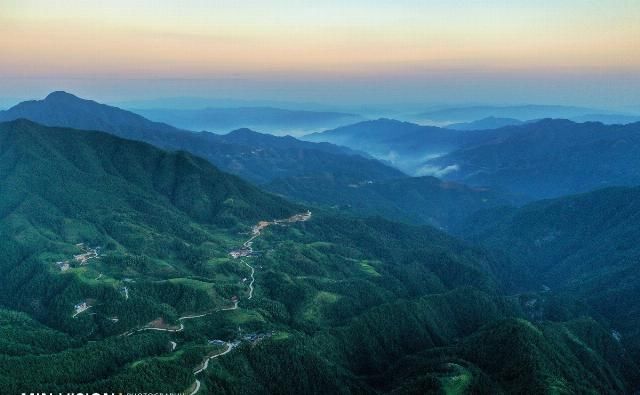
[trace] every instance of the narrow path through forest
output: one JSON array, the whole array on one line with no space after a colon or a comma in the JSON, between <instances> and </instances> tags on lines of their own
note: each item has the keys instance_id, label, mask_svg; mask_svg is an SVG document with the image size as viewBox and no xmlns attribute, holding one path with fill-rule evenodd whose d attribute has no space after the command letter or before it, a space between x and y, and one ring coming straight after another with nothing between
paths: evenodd
<instances>
[{"instance_id":1,"label":"narrow path through forest","mask_svg":"<svg viewBox=\"0 0 640 395\"><path fill-rule=\"evenodd\" d=\"M261 235L263 230L271 225L288 223L303 222L309 220L312 214L310 210L305 213L297 214L291 217L284 219L269 221L261 221L252 228L252 236L242 244L242 248L231 252L230 254L234 259L242 257L243 258L250 257L253 253L252 245L254 240ZM148 330L152 330L170 332L180 332L184 330L184 325L182 321L204 317L219 311L226 311L238 309L239 305L239 300L235 300L233 306L201 314L184 316L177 319L180 323L180 327L175 329L163 328L145 327L130 331L123 335L129 336L137 332ZM224 355L228 353L237 346L237 343L232 343L226 342L224 351L206 358L203 362L202 367L193 372L194 376L199 374L208 368L210 360ZM254 291L255 275L255 268L248 263L243 259L239 260L251 270L248 300L252 299ZM193 386L195 386L190 395L194 395L199 392L202 383L196 378ZM177 344L171 340L172 350L175 350Z\"/></svg>"}]
</instances>

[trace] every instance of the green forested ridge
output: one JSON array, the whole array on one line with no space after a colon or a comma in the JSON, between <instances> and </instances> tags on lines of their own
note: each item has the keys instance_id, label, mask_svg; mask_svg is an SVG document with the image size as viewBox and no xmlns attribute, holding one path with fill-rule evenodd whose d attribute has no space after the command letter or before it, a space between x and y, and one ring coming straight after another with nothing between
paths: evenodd
<instances>
[{"instance_id":1,"label":"green forested ridge","mask_svg":"<svg viewBox=\"0 0 640 395\"><path fill-rule=\"evenodd\" d=\"M0 125L0 284L0 333L0 392L37 390L187 391L198 378L202 393L506 393L515 391L574 393L586 390L599 393L631 392L638 384L638 370L601 320L581 318L588 309L568 309L555 320L530 321L525 299L506 297L498 271L505 262L429 227L404 225L377 218L364 219L336 216L317 210L307 222L273 222L252 241L254 256L234 259L227 255L250 237L251 226L262 220L270 221L306 210L262 192L186 153L167 153L153 147L100 133L43 127L25 120ZM232 350L209 361L207 370L193 376L205 356L220 355L222 347L207 341L220 338ZM98 246L99 257L81 264L73 257ZM74 305L84 301L91 307L74 315ZM502 347L514 333L513 349ZM530 374L515 376L510 365ZM238 309L232 309L232 296L239 297ZM247 286L255 269L252 295ZM69 262L69 268L62 271L58 262ZM150 327L174 331L134 330Z\"/></svg>"},{"instance_id":2,"label":"green forested ridge","mask_svg":"<svg viewBox=\"0 0 640 395\"><path fill-rule=\"evenodd\" d=\"M640 264L639 229L637 225L640 218L640 188L606 188L584 194L533 203L520 209L489 210L478 214L459 232L468 238L483 244L489 248L503 251L523 275L516 283L520 289L538 289L543 285L583 302L608 320L612 329L621 333L623 341L637 356L640 348L640 333L637 329L640 315L640 279L638 269Z\"/></svg>"},{"instance_id":3,"label":"green forested ridge","mask_svg":"<svg viewBox=\"0 0 640 395\"><path fill-rule=\"evenodd\" d=\"M265 216L282 216L295 212L294 207L280 199L269 196L235 177L221 172L201 159L181 152L173 154L159 150L147 144L125 141L103 133L91 132L85 137L82 132L68 129L44 128L25 119L2 124L2 148L3 182L10 194L6 194L3 199L3 212L16 208L21 199L24 207L25 194L29 198L46 200L56 198L60 200L49 202L61 210L69 210L78 201L91 200L96 207L108 201L112 205L121 201L135 209L146 210L162 217L159 207L146 208L149 204L164 205L168 203L193 218L205 223L231 225L234 219L254 221ZM58 188L65 188L64 193L52 194L47 191L53 181L58 181ZM112 191L111 197L98 193L100 188ZM24 170L31 170L31 179L25 180ZM105 205L105 211L120 211L109 205ZM86 212L75 212L76 218ZM119 198L117 202L109 201L113 197Z\"/></svg>"},{"instance_id":4,"label":"green forested ridge","mask_svg":"<svg viewBox=\"0 0 640 395\"><path fill-rule=\"evenodd\" d=\"M597 122L576 123L563 119L545 119L540 121L502 128L497 130L504 135L500 138L489 139L480 143L463 147L440 157L428 160L425 164L435 169L457 168L443 176L447 180L459 182L472 186L486 186L500 189L521 197L526 201L557 197L570 194L582 193L609 186L637 186L640 182L640 122L623 125L607 125Z\"/></svg>"},{"instance_id":5,"label":"green forested ridge","mask_svg":"<svg viewBox=\"0 0 640 395\"><path fill-rule=\"evenodd\" d=\"M413 175L436 175L444 180L462 183L474 187L486 187L506 192L526 202L584 192L610 186L637 186L640 182L640 122L608 125L598 122L575 122L568 120L566 116L555 116L550 113L533 121L485 130L452 130L387 119L366 121L307 136L307 140L336 143L364 151L376 157L386 159L407 173ZM541 119L550 116L561 119Z\"/></svg>"},{"instance_id":6,"label":"green forested ridge","mask_svg":"<svg viewBox=\"0 0 640 395\"><path fill-rule=\"evenodd\" d=\"M393 152L398 156L397 161L402 163L402 157L412 157L417 154L423 156L427 153L448 152L459 146L463 133L456 130L450 130L432 126L425 126L409 122L405 122L393 119L382 118L375 120L368 120L305 136L308 141L329 142L350 147L355 147L375 155L386 156Z\"/></svg>"},{"instance_id":7,"label":"green forested ridge","mask_svg":"<svg viewBox=\"0 0 640 395\"><path fill-rule=\"evenodd\" d=\"M305 136L306 140L317 142L327 142L342 145L367 152L375 157L387 160L408 174L415 175L436 174L441 173L443 177L451 173L456 174L455 166L449 169L443 167L430 165L427 161L431 158L438 158L450 152L502 139L513 132L507 128L478 131L474 130L456 130L383 118L375 120L368 120Z\"/></svg>"},{"instance_id":8,"label":"green forested ridge","mask_svg":"<svg viewBox=\"0 0 640 395\"><path fill-rule=\"evenodd\" d=\"M328 205L344 214L352 212L358 215L379 215L392 219L415 224L427 224L440 228L455 227L476 211L508 204L509 200L508 196L489 189L471 188L461 184L446 182L434 177L406 177L387 180L342 178L331 175L292 177L277 179L263 186L267 190L294 199L318 205Z\"/></svg>"},{"instance_id":9,"label":"green forested ridge","mask_svg":"<svg viewBox=\"0 0 640 395\"><path fill-rule=\"evenodd\" d=\"M399 170L369 157L364 153L333 144L302 141L289 136L280 137L257 132L244 128L222 135L205 132L197 133L181 130L165 124L150 121L138 115L121 109L82 99L66 92L54 92L43 100L23 102L6 111L0 111L0 120L30 119L43 125L102 131L121 137L146 142L167 150L183 150L207 160L219 168L262 186L269 191L309 204L327 205L339 209L341 214L355 213L359 215L382 215L391 219L446 228L458 222L474 211L505 203L509 197L493 190L475 189L452 183L444 183L432 177L409 178ZM438 131L432 138L449 140L457 136L458 132L432 128ZM378 121L364 125L388 124L392 136L396 127L411 125L393 121ZM418 131L430 128L418 127ZM355 149L362 148L356 143Z\"/></svg>"},{"instance_id":10,"label":"green forested ridge","mask_svg":"<svg viewBox=\"0 0 640 395\"><path fill-rule=\"evenodd\" d=\"M365 179L387 179L405 176L402 172L375 160L363 157L348 148L325 143L317 144L298 140L290 136L278 137L242 129L223 135L206 132L193 132L179 129L166 124L151 121L137 114L118 108L79 98L66 92L53 92L43 100L22 102L6 111L0 111L0 122L27 119L48 126L103 131L123 138L146 142L167 150L183 150L206 159L221 169L256 183L264 183L279 177L325 174L335 174L351 178L357 181Z\"/></svg>"},{"instance_id":11,"label":"green forested ridge","mask_svg":"<svg viewBox=\"0 0 640 395\"><path fill-rule=\"evenodd\" d=\"M140 305L137 312L123 305L120 288L127 277L161 280L173 276L210 274L205 262L212 252L229 248L227 238L210 236L224 229L235 232L263 218L283 217L295 213L299 208L260 191L235 177L220 172L206 162L183 153L169 154L145 144L122 140L102 133L88 133L65 129L44 128L27 120L0 125L0 148L3 192L0 210L6 264L2 274L6 281L0 296L8 305L28 311L46 322L83 332L82 323L59 317L81 299L92 298L104 301L104 313L118 315L119 323L97 323L105 332L121 331L136 320L155 317L161 313L175 316L176 310L189 311L212 307L211 294L226 295L232 291L213 283L206 290L188 287L181 283L155 282L131 285L137 289L128 303ZM74 268L72 273L64 273L49 279L55 262L69 259L80 252L75 243L103 246L104 257L95 264ZM119 274L119 279L107 282L94 280L100 274ZM230 270L221 265L216 274L222 275ZM51 299L52 294L64 298L64 302ZM72 281L76 274L81 274L82 282Z\"/></svg>"}]
</instances>

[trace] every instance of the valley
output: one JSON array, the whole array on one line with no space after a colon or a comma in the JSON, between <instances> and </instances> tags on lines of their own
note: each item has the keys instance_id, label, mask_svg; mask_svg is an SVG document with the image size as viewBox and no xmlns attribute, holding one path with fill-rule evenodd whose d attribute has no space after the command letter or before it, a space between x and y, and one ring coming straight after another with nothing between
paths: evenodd
<instances>
[{"instance_id":1,"label":"valley","mask_svg":"<svg viewBox=\"0 0 640 395\"><path fill-rule=\"evenodd\" d=\"M362 218L313 205L313 210L264 192L238 178L220 172L206 161L185 153L166 152L143 143L125 140L102 133L45 127L25 120L0 125L0 165L9 172L4 182L11 194L3 195L0 207L4 235L0 276L10 288L0 290L0 301L8 310L10 340L18 355L0 354L0 385L11 390L31 381L61 391L80 381L92 388L173 388L191 393L355 392L434 391L494 393L520 391L531 386L544 391L556 379L575 389L598 388L603 392L618 393L639 380L640 372L630 356L635 354L633 332L617 321L613 332L607 319L585 319L591 308L572 302L573 295L549 281L553 291L541 297L528 290L520 297L507 296L520 285L531 283L516 256L503 256L501 245L491 245L474 236L473 221L456 220L451 230L479 244L467 244L431 227L390 222L380 217ZM36 318L41 326L34 329L59 345L74 343L75 349L64 352L46 340L40 353L19 342L19 322ZM479 203L492 195L434 179L418 181L442 189L442 203L461 194L477 194ZM506 362L535 355L534 368L517 374L522 378L514 382L494 360L496 355ZM17 369L32 365L44 370L51 362L62 366L69 378L64 384L52 373L22 376ZM401 182L382 187L375 182L348 189L378 188L419 201ZM515 209L489 204L476 215L507 214ZM64 183L65 189L51 189L50 179L84 180ZM517 353L505 354L504 343L512 341ZM469 201L448 201L471 207ZM593 366L607 366L607 375ZM406 363L414 368L399 374ZM379 379L399 375L399 381ZM97 362L93 355L109 355Z\"/></svg>"},{"instance_id":2,"label":"valley","mask_svg":"<svg viewBox=\"0 0 640 395\"><path fill-rule=\"evenodd\" d=\"M24 118L50 126L100 130L120 137L149 143L171 151L182 150L205 159L222 170L237 175L266 190L305 205L314 205L343 214L370 215L382 215L389 219L418 224L428 224L445 229L452 227L474 211L510 203L516 200L510 194L483 186L470 188L463 184L447 182L430 176L410 177L396 167L403 168L392 161L380 161L373 159L380 151L370 149L368 144L337 140L353 148L322 142L311 142L297 139L290 136L280 137L257 132L244 128L222 135L204 132L194 132L151 121L131 112L78 97L66 92L53 92L42 100L23 102L0 114L0 121ZM364 121L344 128L351 135L370 131L378 137L375 143L387 150L392 135L398 143L419 151L404 153L402 149L390 148L410 159L419 156L415 164L423 167L425 145L441 147L446 152L459 145L464 132L423 126L391 120ZM409 199L399 201L393 194L399 190ZM313 136L334 135L330 130ZM77 114L72 117L63 114Z\"/></svg>"},{"instance_id":3,"label":"valley","mask_svg":"<svg viewBox=\"0 0 640 395\"><path fill-rule=\"evenodd\" d=\"M45 340L44 354L35 353L17 340L20 317L8 321L13 343L22 356L0 355L0 386L11 389L32 382L61 391L80 381L91 388L173 388L191 393L357 392L434 391L495 393L519 391L526 387L549 388L549 380L565 380L572 389L596 388L613 394L637 382L640 372L630 357L635 351L608 353L633 344L633 332L616 322L621 337L613 337L606 320L582 319L591 310L576 304L554 283L552 297L511 298L506 291L528 278L514 257L502 258L498 244L488 250L464 243L434 228L396 223L377 217L361 218L314 206L313 210L266 193L186 153L169 153L140 142L124 140L103 133L44 127L26 120L0 125L0 165L10 170L4 184L13 192L1 198L3 256L0 267L1 280L14 285L0 291L0 302L11 311L38 319L45 339L54 338L59 345L73 343L77 348L64 352ZM505 361L536 355L535 368L520 373L516 383L493 362L495 354ZM461 193L477 194L479 203L491 195L432 179L424 180L442 188L443 202ZM52 362L62 366L69 378L64 384L52 373L23 376L17 372L28 364L44 369ZM474 234L461 218L451 230L469 237ZM65 189L51 189L49 180L62 177L83 182L65 182ZM502 343L516 340L517 354L505 354ZM478 213L503 212L514 208L495 208L493 203ZM348 189L379 188L380 195L387 192L375 182ZM542 316L526 304L540 299ZM399 183L387 189L409 197ZM399 374L405 364L423 368ZM380 381L380 377L403 376L401 381ZM592 367L606 365L608 375ZM29 294L19 291L24 285L33 291ZM99 362L92 355L108 355ZM583 357L590 348L594 357ZM563 349L563 355L549 350ZM28 210L20 201L30 202Z\"/></svg>"},{"instance_id":4,"label":"valley","mask_svg":"<svg viewBox=\"0 0 640 395\"><path fill-rule=\"evenodd\" d=\"M243 247L250 252L245 255L237 255L233 252L229 253L235 258L242 256L248 256L253 252L251 246L253 242L268 226L286 223L304 222L311 218L311 211L304 213L295 215L286 219L267 221L261 221L252 227L252 237L243 243ZM200 367L193 371L195 376L204 371L208 368L210 360L221 357L230 352L241 343L237 340L235 341L228 341L224 343L225 350L214 354L205 358ZM245 261L241 259L241 262L251 269L251 281L249 284L249 293L246 300L252 300L254 289L255 273L255 269ZM194 389L189 394L194 395L200 391L201 383L197 378L193 384ZM205 313L199 315L187 316L178 318L179 321L188 319L201 318L212 313ZM234 310L238 308L239 304L239 299L235 299L233 307L220 309L222 311ZM184 330L184 326L181 321L180 328L176 332ZM140 330L149 329L154 328L144 328ZM176 350L174 345L172 351ZM172 330L164 330L170 332Z\"/></svg>"},{"instance_id":5,"label":"valley","mask_svg":"<svg viewBox=\"0 0 640 395\"><path fill-rule=\"evenodd\" d=\"M0 395L290 395L640 395L640 1L383 1L160 1L8 0L0 9Z\"/></svg>"},{"instance_id":6,"label":"valley","mask_svg":"<svg viewBox=\"0 0 640 395\"><path fill-rule=\"evenodd\" d=\"M293 224L297 222L307 222L311 217L311 210L303 213L297 214L285 219L277 219L270 221L261 221L252 227L251 232L252 236L242 244L243 250L235 250L229 253L234 259L242 257L250 257L253 252L252 245L253 241L262 234L265 229L272 225L280 225ZM234 296L232 299L233 306L229 307L221 308L215 311L206 313L183 316L178 318L179 328L172 328L153 326L146 326L141 328L128 331L122 336L130 336L143 331L150 330L173 333L181 332L185 330L185 326L183 321L202 318L220 311L227 311L239 309L240 298ZM224 350L206 357L197 369L194 369L194 377L208 369L210 360L221 357L230 352L240 344L242 340L229 340L223 342ZM251 271L251 280L248 285L249 291L246 299L249 300L253 299L255 276L255 268L249 264L246 260L240 258L240 262L247 266ZM193 385L193 389L189 394L194 395L200 391L201 387L201 383L197 378ZM175 351L178 342L171 340L171 352ZM162 323L162 318L158 320Z\"/></svg>"}]
</instances>

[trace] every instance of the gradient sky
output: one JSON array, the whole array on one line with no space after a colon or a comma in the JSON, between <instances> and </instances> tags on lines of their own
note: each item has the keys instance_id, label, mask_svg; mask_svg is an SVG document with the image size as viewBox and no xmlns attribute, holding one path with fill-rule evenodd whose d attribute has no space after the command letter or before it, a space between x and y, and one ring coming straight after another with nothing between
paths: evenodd
<instances>
[{"instance_id":1,"label":"gradient sky","mask_svg":"<svg viewBox=\"0 0 640 395\"><path fill-rule=\"evenodd\" d=\"M484 0L380 1L368 0L316 1L298 0L146 1L0 0L0 97L39 97L56 88L107 101L164 96L201 96L348 103L386 104L402 102L439 103L551 103L589 105L613 108L640 105L640 0Z\"/></svg>"}]
</instances>

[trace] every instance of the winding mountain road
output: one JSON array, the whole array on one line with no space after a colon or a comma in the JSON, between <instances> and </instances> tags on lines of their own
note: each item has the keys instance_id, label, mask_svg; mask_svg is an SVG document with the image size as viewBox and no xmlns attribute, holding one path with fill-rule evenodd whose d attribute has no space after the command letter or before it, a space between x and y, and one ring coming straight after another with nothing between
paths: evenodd
<instances>
[{"instance_id":1,"label":"winding mountain road","mask_svg":"<svg viewBox=\"0 0 640 395\"><path fill-rule=\"evenodd\" d=\"M225 350L219 353L212 356L206 358L203 362L203 366L199 369L194 372L194 376L200 373L208 368L209 361L212 359L217 358L228 353L234 348L232 344L228 343L225 344L226 348Z\"/></svg>"},{"instance_id":2,"label":"winding mountain road","mask_svg":"<svg viewBox=\"0 0 640 395\"><path fill-rule=\"evenodd\" d=\"M201 384L199 380L197 378L195 381L195 388L190 394L190 395L194 395L199 391Z\"/></svg>"},{"instance_id":3,"label":"winding mountain road","mask_svg":"<svg viewBox=\"0 0 640 395\"><path fill-rule=\"evenodd\" d=\"M269 221L261 221L252 228L252 236L242 244L242 249L235 251L230 254L234 259L240 257L249 257L253 252L252 245L254 240L261 235L263 230L271 225L286 223L303 222L309 220L312 214L310 210L305 213L297 214L285 219ZM124 336L129 336L137 332L148 330L152 330L170 332L176 333L184 330L184 325L182 321L204 317L219 311L227 311L239 309L239 300L235 300L233 306L201 314L179 317L180 327L176 329L172 329L148 327L141 328L125 333ZM236 347L238 343L228 343L227 341L225 350L212 356L206 358L202 363L202 367L193 372L194 376L199 374L208 368L210 360L220 357L228 353ZM254 291L255 275L255 268L248 263L244 259L240 259L243 264L250 268L251 272L251 280L249 284L249 291L248 300L252 299ZM194 395L198 393L201 388L201 383L196 377L195 382L195 389L188 395ZM171 340L172 350L175 350L177 344Z\"/></svg>"},{"instance_id":4,"label":"winding mountain road","mask_svg":"<svg viewBox=\"0 0 640 395\"><path fill-rule=\"evenodd\" d=\"M253 251L252 246L253 240L260 236L263 230L270 225L283 223L302 222L307 221L312 215L311 211L307 211L306 213L298 214L283 220L275 220L270 222L262 221L253 227L252 232L252 236L242 244L243 248L238 255L231 254L234 259L243 256L249 256ZM210 360L224 355L228 353L235 347L236 343L226 343L227 348L222 352L210 357L206 358L202 367L194 372L194 377L208 368ZM254 290L255 274L255 268L247 263L243 258L241 262L251 269L251 281L249 285L249 293L248 300L252 299ZM197 394L201 387L201 383L196 377L195 382L195 389L189 394L192 395ZM238 308L239 301L236 300L233 307L229 308L221 309L222 311L229 310L234 310ZM196 318L199 316L192 316L191 318ZM206 315L211 313L207 313L200 316Z\"/></svg>"},{"instance_id":5,"label":"winding mountain road","mask_svg":"<svg viewBox=\"0 0 640 395\"><path fill-rule=\"evenodd\" d=\"M202 367L193 372L194 376L196 376L207 369L209 365L209 361L216 358L220 357L230 352L236 345L236 343L225 343L226 349L215 355L205 358L202 364ZM200 382L196 377L195 382L195 386L194 390L189 395L194 395L200 390L201 384Z\"/></svg>"},{"instance_id":6,"label":"winding mountain road","mask_svg":"<svg viewBox=\"0 0 640 395\"><path fill-rule=\"evenodd\" d=\"M245 265L251 269L251 281L249 285L249 290L250 290L248 298L249 300L252 299L254 289L253 285L255 281L255 276L254 278L255 272L255 268L248 264L246 261L242 260L242 261Z\"/></svg>"}]
</instances>

